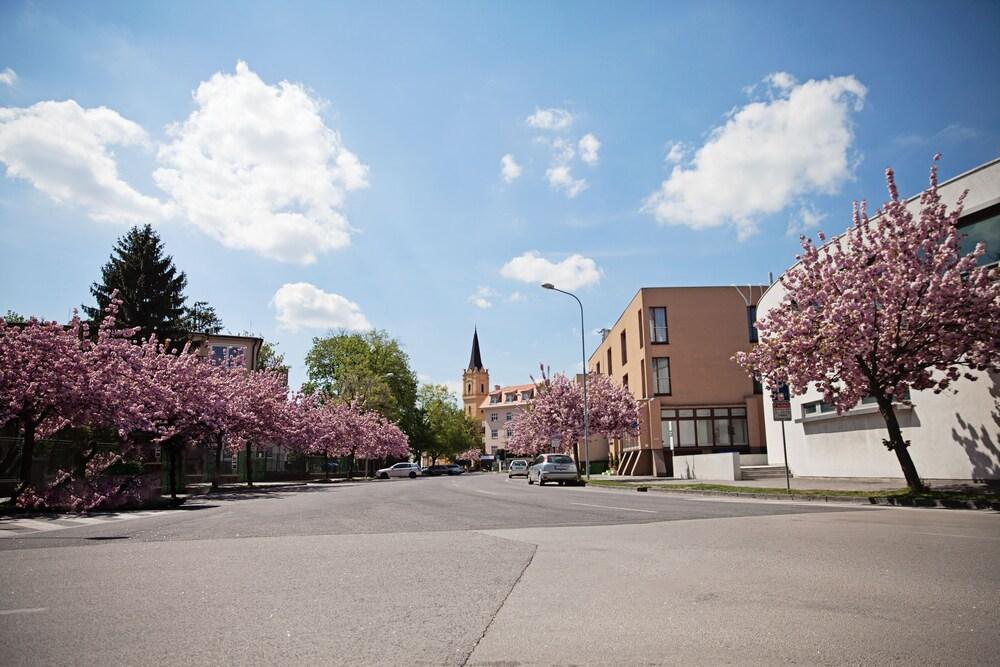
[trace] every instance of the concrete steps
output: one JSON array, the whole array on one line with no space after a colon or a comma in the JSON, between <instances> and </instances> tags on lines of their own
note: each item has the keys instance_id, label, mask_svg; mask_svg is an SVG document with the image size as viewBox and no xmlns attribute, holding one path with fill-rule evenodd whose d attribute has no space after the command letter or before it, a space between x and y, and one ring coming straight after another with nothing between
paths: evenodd
<instances>
[{"instance_id":1,"label":"concrete steps","mask_svg":"<svg viewBox=\"0 0 1000 667\"><path fill-rule=\"evenodd\" d=\"M755 480L775 478L784 478L785 474L785 466L781 465L765 465L761 466L741 466L741 480Z\"/></svg>"}]
</instances>

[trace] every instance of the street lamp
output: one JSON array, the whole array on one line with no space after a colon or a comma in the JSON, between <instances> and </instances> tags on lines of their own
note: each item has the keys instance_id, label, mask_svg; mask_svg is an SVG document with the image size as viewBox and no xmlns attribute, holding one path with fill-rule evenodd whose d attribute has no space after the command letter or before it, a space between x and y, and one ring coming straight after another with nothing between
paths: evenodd
<instances>
[{"instance_id":1,"label":"street lamp","mask_svg":"<svg viewBox=\"0 0 1000 667\"><path fill-rule=\"evenodd\" d=\"M588 483L590 479L589 440L589 407L587 389L587 360L585 339L584 316L584 311L582 303L577 296L569 292L557 288L551 283L544 283L540 286L545 289L556 291L570 296L576 300L580 308L581 332L581 340L583 380L584 426L584 433L586 476Z\"/></svg>"}]
</instances>

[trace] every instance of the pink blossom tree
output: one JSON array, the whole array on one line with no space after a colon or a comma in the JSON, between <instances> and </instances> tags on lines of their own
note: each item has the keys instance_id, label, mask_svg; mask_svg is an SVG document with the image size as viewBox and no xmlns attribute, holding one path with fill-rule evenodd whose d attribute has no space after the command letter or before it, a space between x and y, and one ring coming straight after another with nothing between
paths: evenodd
<instances>
[{"instance_id":1,"label":"pink blossom tree","mask_svg":"<svg viewBox=\"0 0 1000 667\"><path fill-rule=\"evenodd\" d=\"M0 425L12 420L18 423L23 437L18 478L20 482L15 497L32 482L32 464L36 440L71 424L77 424L90 407L89 376L84 353L85 343L80 321L75 315L68 327L52 322L42 322L32 317L25 325L9 324L0 317Z\"/></svg>"},{"instance_id":2,"label":"pink blossom tree","mask_svg":"<svg viewBox=\"0 0 1000 667\"><path fill-rule=\"evenodd\" d=\"M853 227L821 248L803 236L799 263L780 279L786 293L783 301L758 322L759 344L751 353L738 353L736 359L746 370L772 388L786 383L795 394L805 393L811 384L841 413L854 407L866 396L875 398L889 433L884 445L896 454L909 488L917 490L923 487L901 431L893 401L906 401L907 389L945 391L962 375L975 381L973 370L997 370L1000 363L1000 282L976 262L986 250L981 242L969 255L960 255L958 222L966 192L961 195L949 213L938 191L937 164L930 171L930 187L920 195L920 211L915 215L899 197L892 169L885 171L890 201L870 220L863 203L854 206Z\"/></svg>"},{"instance_id":3,"label":"pink blossom tree","mask_svg":"<svg viewBox=\"0 0 1000 667\"><path fill-rule=\"evenodd\" d=\"M554 440L558 440L561 450L579 460L579 444L583 434L583 403L582 386L560 373L551 378L544 377L538 386L536 398L511 423L512 436L508 440L508 448L515 454L531 456L548 450ZM626 388L613 385L606 375L592 372L588 374L588 394L590 434L608 437L619 437L636 431L638 423L638 404Z\"/></svg>"}]
</instances>

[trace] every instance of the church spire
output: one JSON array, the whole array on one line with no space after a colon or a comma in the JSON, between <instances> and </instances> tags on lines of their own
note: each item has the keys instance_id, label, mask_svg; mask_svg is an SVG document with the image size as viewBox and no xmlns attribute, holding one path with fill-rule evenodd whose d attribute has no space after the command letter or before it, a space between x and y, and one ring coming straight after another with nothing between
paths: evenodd
<instances>
[{"instance_id":1,"label":"church spire","mask_svg":"<svg viewBox=\"0 0 1000 667\"><path fill-rule=\"evenodd\" d=\"M475 328L468 370L483 370L484 368L481 357L477 328L476 330Z\"/></svg>"}]
</instances>

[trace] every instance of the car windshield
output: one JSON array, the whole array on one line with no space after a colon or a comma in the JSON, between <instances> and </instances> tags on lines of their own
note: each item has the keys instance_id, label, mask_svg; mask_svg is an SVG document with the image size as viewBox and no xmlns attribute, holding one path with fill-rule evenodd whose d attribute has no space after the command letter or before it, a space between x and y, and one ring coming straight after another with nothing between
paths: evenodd
<instances>
[{"instance_id":1,"label":"car windshield","mask_svg":"<svg viewBox=\"0 0 1000 667\"><path fill-rule=\"evenodd\" d=\"M563 455L553 455L548 457L548 462L558 464L572 464L573 460L569 456Z\"/></svg>"}]
</instances>

